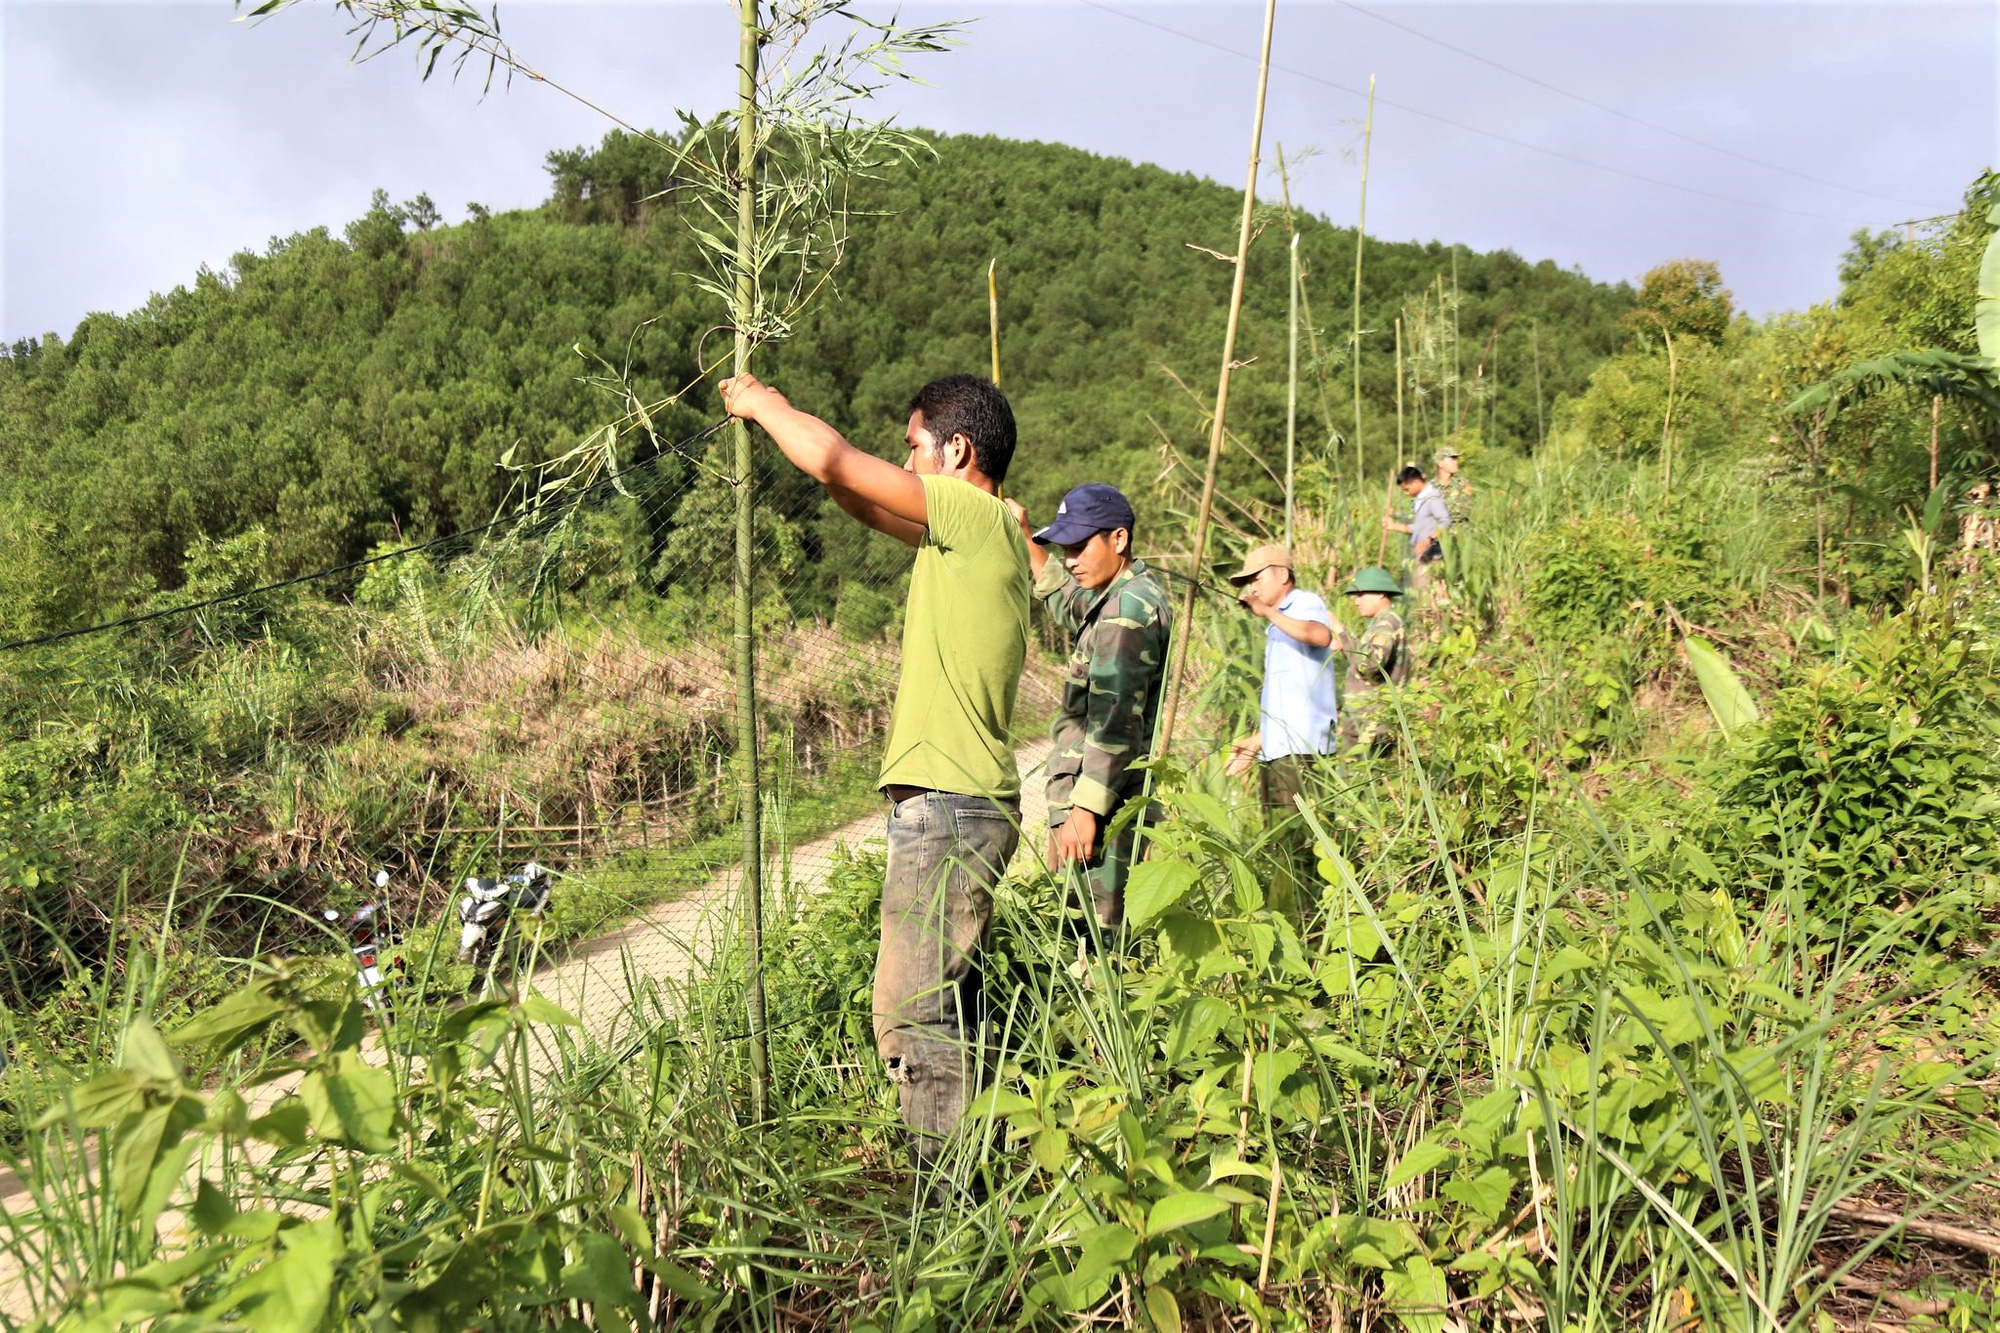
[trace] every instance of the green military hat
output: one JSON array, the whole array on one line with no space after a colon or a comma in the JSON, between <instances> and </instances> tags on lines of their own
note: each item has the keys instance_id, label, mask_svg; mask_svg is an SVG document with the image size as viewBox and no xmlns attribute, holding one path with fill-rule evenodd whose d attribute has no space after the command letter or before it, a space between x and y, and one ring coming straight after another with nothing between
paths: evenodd
<instances>
[{"instance_id":1,"label":"green military hat","mask_svg":"<svg viewBox=\"0 0 2000 1333\"><path fill-rule=\"evenodd\" d=\"M1383 567L1372 566L1359 570L1345 590L1343 595L1355 595L1367 593L1379 593L1391 596L1402 596L1405 592L1394 577Z\"/></svg>"},{"instance_id":2,"label":"green military hat","mask_svg":"<svg viewBox=\"0 0 2000 1333\"><path fill-rule=\"evenodd\" d=\"M1457 447L1450 445L1445 445L1436 451L1435 458L1441 460L1448 458L1461 458L1461 453Z\"/></svg>"}]
</instances>

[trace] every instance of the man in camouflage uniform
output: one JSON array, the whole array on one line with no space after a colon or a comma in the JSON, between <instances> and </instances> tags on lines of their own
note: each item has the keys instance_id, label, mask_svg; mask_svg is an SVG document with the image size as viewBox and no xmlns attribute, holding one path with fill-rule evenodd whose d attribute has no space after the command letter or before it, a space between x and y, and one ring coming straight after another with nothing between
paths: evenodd
<instances>
[{"instance_id":1,"label":"man in camouflage uniform","mask_svg":"<svg viewBox=\"0 0 2000 1333\"><path fill-rule=\"evenodd\" d=\"M1035 593L1073 644L1064 683L1061 710L1054 723L1046 789L1050 823L1049 868L1080 865L1099 927L1114 933L1123 921L1124 888L1136 841L1137 821L1129 821L1113 838L1106 835L1123 805L1140 792L1144 774L1131 766L1149 752L1164 683L1171 618L1169 597L1153 573L1132 554L1134 513L1122 492L1106 483L1078 485L1064 497L1054 522L1029 536ZM1009 502L1026 530L1025 511ZM1051 547L1061 549L1062 560L1049 559Z\"/></svg>"},{"instance_id":2,"label":"man in camouflage uniform","mask_svg":"<svg viewBox=\"0 0 2000 1333\"><path fill-rule=\"evenodd\" d=\"M1450 527L1455 537L1470 519L1473 490L1471 483L1462 475L1460 451L1454 446L1447 445L1437 451L1434 484L1445 503L1450 520Z\"/></svg>"},{"instance_id":3,"label":"man in camouflage uniform","mask_svg":"<svg viewBox=\"0 0 2000 1333\"><path fill-rule=\"evenodd\" d=\"M1470 518L1473 492L1472 484L1462 475L1460 453L1455 446L1447 444L1436 452L1433 483L1444 502L1449 519L1450 540L1445 544L1443 565L1444 587L1439 590L1441 594L1460 582L1465 551L1465 527ZM1448 595L1440 595L1439 602L1449 602Z\"/></svg>"},{"instance_id":4,"label":"man in camouflage uniform","mask_svg":"<svg viewBox=\"0 0 2000 1333\"><path fill-rule=\"evenodd\" d=\"M1393 748L1399 725L1390 691L1408 682L1412 663L1402 620L1394 608L1394 600L1404 592L1387 570L1378 566L1360 570L1345 591L1367 624L1358 637L1343 625L1335 631L1335 646L1346 655L1347 665L1338 723L1340 753L1383 753Z\"/></svg>"}]
</instances>

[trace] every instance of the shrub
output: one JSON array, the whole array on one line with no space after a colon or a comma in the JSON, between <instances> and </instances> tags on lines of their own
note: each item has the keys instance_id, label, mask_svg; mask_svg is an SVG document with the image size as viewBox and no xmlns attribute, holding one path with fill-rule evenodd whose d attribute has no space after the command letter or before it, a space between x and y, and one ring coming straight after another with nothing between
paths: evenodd
<instances>
[{"instance_id":1,"label":"shrub","mask_svg":"<svg viewBox=\"0 0 2000 1333\"><path fill-rule=\"evenodd\" d=\"M1910 614L1869 628L1846 650L1777 695L1764 721L1732 756L1725 798L1738 831L1769 850L1790 845L1812 858L1817 903L1838 924L1854 905L1888 905L1928 897L1943 876L2000 869L1995 827L2000 817L2000 677L2000 655L1962 631L1946 606L1932 598L1913 607Z\"/></svg>"}]
</instances>

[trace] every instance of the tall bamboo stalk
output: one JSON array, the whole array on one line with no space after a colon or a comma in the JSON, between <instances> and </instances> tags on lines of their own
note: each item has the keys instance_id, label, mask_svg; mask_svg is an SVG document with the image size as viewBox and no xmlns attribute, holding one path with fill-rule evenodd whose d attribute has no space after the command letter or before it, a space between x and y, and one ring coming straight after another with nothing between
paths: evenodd
<instances>
[{"instance_id":1,"label":"tall bamboo stalk","mask_svg":"<svg viewBox=\"0 0 2000 1333\"><path fill-rule=\"evenodd\" d=\"M1673 440L1672 419L1677 373L1677 363L1673 347L1671 328L1663 328L1669 371L1666 403L1663 419L1662 476L1663 492L1670 498L1671 491L1673 464Z\"/></svg>"},{"instance_id":2,"label":"tall bamboo stalk","mask_svg":"<svg viewBox=\"0 0 2000 1333\"><path fill-rule=\"evenodd\" d=\"M1353 289L1351 346L1353 393L1353 425L1357 483L1364 475L1365 460L1361 422L1361 291L1365 237L1367 189L1372 138L1372 127L1376 78L1371 73L1364 133L1364 148L1360 184L1359 217L1356 232Z\"/></svg>"},{"instance_id":3,"label":"tall bamboo stalk","mask_svg":"<svg viewBox=\"0 0 2000 1333\"><path fill-rule=\"evenodd\" d=\"M1941 406L1941 395L1934 395L1931 407L1931 424L1929 448L1929 491L1935 491L1938 484L1939 430L1939 421Z\"/></svg>"},{"instance_id":4,"label":"tall bamboo stalk","mask_svg":"<svg viewBox=\"0 0 2000 1333\"><path fill-rule=\"evenodd\" d=\"M1226 427L1226 412L1247 272L1247 253L1251 242L1276 4L1276 0L1266 0L1252 128L1234 269L1203 489L1197 520L1189 580L1185 592L1162 712L1159 754L1171 748L1182 692L1182 681L1195 622L1197 581L1203 572L1221 451Z\"/></svg>"},{"instance_id":5,"label":"tall bamboo stalk","mask_svg":"<svg viewBox=\"0 0 2000 1333\"><path fill-rule=\"evenodd\" d=\"M1337 444L1337 432L1332 423L1326 372L1310 304L1310 295L1302 260L1298 272L1298 299L1306 336L1307 348L1314 370L1314 385L1322 424L1332 458L1334 476L1338 481L1343 468L1342 456ZM1288 229L1295 238L1299 236L1289 188L1289 176L1281 144L1278 144L1278 160L1283 206Z\"/></svg>"},{"instance_id":6,"label":"tall bamboo stalk","mask_svg":"<svg viewBox=\"0 0 2000 1333\"><path fill-rule=\"evenodd\" d=\"M991 380L997 388L1001 382L999 328L999 319L997 299L997 257L989 261L988 279L989 295L989 318L991 353Z\"/></svg>"},{"instance_id":7,"label":"tall bamboo stalk","mask_svg":"<svg viewBox=\"0 0 2000 1333\"><path fill-rule=\"evenodd\" d=\"M1499 393L1498 370L1498 346L1500 326L1496 326L1487 357L1487 363L1490 381L1486 398L1484 414L1484 429L1481 433L1481 438L1489 443L1496 440L1497 422L1497 408Z\"/></svg>"},{"instance_id":8,"label":"tall bamboo stalk","mask_svg":"<svg viewBox=\"0 0 2000 1333\"><path fill-rule=\"evenodd\" d=\"M1394 322L1395 346L1395 403L1397 427L1397 465L1390 475L1390 481L1385 496L1385 509L1392 508L1394 479L1401 472L1406 456L1404 416L1404 360L1402 319L1399 315ZM1379 541L1377 563L1381 564L1385 560L1389 531L1384 527Z\"/></svg>"},{"instance_id":9,"label":"tall bamboo stalk","mask_svg":"<svg viewBox=\"0 0 2000 1333\"><path fill-rule=\"evenodd\" d=\"M1284 491L1284 540L1288 550L1292 544L1295 495L1295 466L1298 383L1300 266L1299 253L1300 236L1295 230L1292 235L1289 250L1289 297L1287 416Z\"/></svg>"},{"instance_id":10,"label":"tall bamboo stalk","mask_svg":"<svg viewBox=\"0 0 2000 1333\"><path fill-rule=\"evenodd\" d=\"M1454 410L1450 417L1451 431L1454 436L1464 417L1465 388L1462 377L1461 334L1458 243L1454 240L1451 257L1451 320L1454 392Z\"/></svg>"},{"instance_id":11,"label":"tall bamboo stalk","mask_svg":"<svg viewBox=\"0 0 2000 1333\"><path fill-rule=\"evenodd\" d=\"M1402 321L1399 315L1395 320L1395 366L1396 372L1395 403L1397 418L1397 472L1405 465L1406 454L1404 420L1404 362Z\"/></svg>"},{"instance_id":12,"label":"tall bamboo stalk","mask_svg":"<svg viewBox=\"0 0 2000 1333\"><path fill-rule=\"evenodd\" d=\"M747 975L746 997L753 1119L761 1123L767 1115L769 1071L763 974L761 800L756 712L756 650L753 611L755 460L749 423L739 418L734 423L736 470L736 534L734 596L734 648L737 692L736 743L738 800L742 839L741 904ZM740 0L739 94L735 191L737 196L733 361L735 375L747 373L752 352L751 332L756 305L758 67L761 42L759 0Z\"/></svg>"},{"instance_id":13,"label":"tall bamboo stalk","mask_svg":"<svg viewBox=\"0 0 2000 1333\"><path fill-rule=\"evenodd\" d=\"M1539 356L1538 323L1531 322L1531 343L1534 366L1537 422L1537 448L1538 452L1545 447L1546 441L1541 370Z\"/></svg>"}]
</instances>

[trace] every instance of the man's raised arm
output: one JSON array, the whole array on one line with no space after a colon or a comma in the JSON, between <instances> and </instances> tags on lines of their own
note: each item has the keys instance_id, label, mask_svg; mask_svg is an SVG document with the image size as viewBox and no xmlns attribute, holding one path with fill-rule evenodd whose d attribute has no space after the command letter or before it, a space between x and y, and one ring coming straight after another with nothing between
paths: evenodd
<instances>
[{"instance_id":1,"label":"man's raised arm","mask_svg":"<svg viewBox=\"0 0 2000 1333\"><path fill-rule=\"evenodd\" d=\"M923 484L916 474L855 447L824 421L790 406L784 396L747 373L720 383L723 405L733 415L760 425L792 464L822 484L843 510L867 525L914 546L920 545L929 520Z\"/></svg>"}]
</instances>

